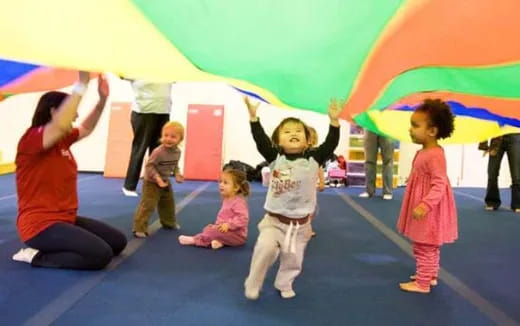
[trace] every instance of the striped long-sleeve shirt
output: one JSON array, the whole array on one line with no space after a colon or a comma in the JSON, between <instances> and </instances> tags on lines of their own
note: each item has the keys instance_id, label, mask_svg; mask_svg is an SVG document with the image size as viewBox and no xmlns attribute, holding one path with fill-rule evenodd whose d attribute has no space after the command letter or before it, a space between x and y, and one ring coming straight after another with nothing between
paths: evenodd
<instances>
[{"instance_id":1,"label":"striped long-sleeve shirt","mask_svg":"<svg viewBox=\"0 0 520 326\"><path fill-rule=\"evenodd\" d=\"M177 147L171 148L165 147L164 145L160 145L153 151L149 158L145 168L145 180L156 183L156 176L159 175L164 182L167 182L169 177L173 171L176 175L178 172L178 163L181 155L181 151Z\"/></svg>"}]
</instances>

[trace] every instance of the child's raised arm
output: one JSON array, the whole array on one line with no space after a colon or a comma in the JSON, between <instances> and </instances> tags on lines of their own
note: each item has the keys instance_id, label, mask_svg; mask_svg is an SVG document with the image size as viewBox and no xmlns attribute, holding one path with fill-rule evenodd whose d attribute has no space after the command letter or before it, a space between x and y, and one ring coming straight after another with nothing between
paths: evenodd
<instances>
[{"instance_id":1,"label":"child's raised arm","mask_svg":"<svg viewBox=\"0 0 520 326\"><path fill-rule=\"evenodd\" d=\"M254 122L258 121L258 117L256 116L256 112L260 104L258 101L256 104L251 103L248 96L244 96L244 102L246 105L248 109L250 117L250 121L253 122Z\"/></svg>"},{"instance_id":2,"label":"child's raised arm","mask_svg":"<svg viewBox=\"0 0 520 326\"><path fill-rule=\"evenodd\" d=\"M328 110L328 114L330 119L330 124L336 127L339 127L339 116L341 112L343 107L344 101L339 101L334 98L332 98L330 102Z\"/></svg>"},{"instance_id":3,"label":"child's raised arm","mask_svg":"<svg viewBox=\"0 0 520 326\"><path fill-rule=\"evenodd\" d=\"M321 166L334 152L339 142L339 127L340 127L338 118L342 108L342 104L333 98L329 105L328 113L330 120L330 124L328 133L325 140L317 149L318 150L313 151L312 155Z\"/></svg>"},{"instance_id":4,"label":"child's raised arm","mask_svg":"<svg viewBox=\"0 0 520 326\"><path fill-rule=\"evenodd\" d=\"M244 97L244 102L248 109L250 117L251 130L258 150L260 153L269 163L275 160L278 154L278 150L274 147L269 137L265 133L256 114L256 112L259 106L259 103L253 104L249 101L248 96Z\"/></svg>"}]
</instances>

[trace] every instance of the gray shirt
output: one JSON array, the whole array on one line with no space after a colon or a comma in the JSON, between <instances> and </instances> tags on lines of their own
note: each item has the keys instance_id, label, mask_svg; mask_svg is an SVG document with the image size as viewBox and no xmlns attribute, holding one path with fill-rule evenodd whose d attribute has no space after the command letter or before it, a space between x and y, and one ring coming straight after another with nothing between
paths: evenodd
<instances>
[{"instance_id":1,"label":"gray shirt","mask_svg":"<svg viewBox=\"0 0 520 326\"><path fill-rule=\"evenodd\" d=\"M314 211L316 204L316 186L318 169L334 151L339 141L339 127L329 126L329 130L325 142L317 148L312 148L300 153L289 154L284 152L278 147L274 145L264 131L259 121L251 122L251 130L259 151L270 164L271 174L269 188L264 207L268 212L283 215L290 218L303 218L310 214Z\"/></svg>"},{"instance_id":2,"label":"gray shirt","mask_svg":"<svg viewBox=\"0 0 520 326\"><path fill-rule=\"evenodd\" d=\"M284 154L279 154L277 158L270 164L271 171L270 183L264 207L269 212L283 215L295 219L305 217L314 212L316 205L316 192L317 174L319 165L313 157L307 158L300 158L293 160L289 160Z\"/></svg>"},{"instance_id":3,"label":"gray shirt","mask_svg":"<svg viewBox=\"0 0 520 326\"><path fill-rule=\"evenodd\" d=\"M145 167L145 180L156 183L156 176L159 175L164 182L168 182L169 177L173 171L176 175L178 172L178 163L181 155L181 151L176 147L170 148L160 145L151 154Z\"/></svg>"}]
</instances>

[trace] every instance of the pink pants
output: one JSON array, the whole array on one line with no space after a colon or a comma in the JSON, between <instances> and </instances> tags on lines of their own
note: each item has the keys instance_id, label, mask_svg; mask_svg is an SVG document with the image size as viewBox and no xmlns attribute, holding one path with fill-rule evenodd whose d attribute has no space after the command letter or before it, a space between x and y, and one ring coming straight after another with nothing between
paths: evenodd
<instances>
[{"instance_id":1,"label":"pink pants","mask_svg":"<svg viewBox=\"0 0 520 326\"><path fill-rule=\"evenodd\" d=\"M413 242L413 253L415 257L416 261L416 281L420 288L429 289L431 280L438 277L439 268L440 250L440 246L434 245L425 244Z\"/></svg>"},{"instance_id":2,"label":"pink pants","mask_svg":"<svg viewBox=\"0 0 520 326\"><path fill-rule=\"evenodd\" d=\"M239 246L244 245L246 241L245 237L237 233L230 231L224 233L219 231L214 225L209 225L204 228L202 232L194 236L195 245L202 247L209 247L212 240L217 240L227 246Z\"/></svg>"}]
</instances>

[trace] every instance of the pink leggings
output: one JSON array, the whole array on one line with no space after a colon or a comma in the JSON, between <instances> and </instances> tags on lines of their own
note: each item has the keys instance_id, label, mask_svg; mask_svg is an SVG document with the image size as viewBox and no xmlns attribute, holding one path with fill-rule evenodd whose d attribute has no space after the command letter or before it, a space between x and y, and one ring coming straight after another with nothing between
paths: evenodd
<instances>
[{"instance_id":1,"label":"pink leggings","mask_svg":"<svg viewBox=\"0 0 520 326\"><path fill-rule=\"evenodd\" d=\"M440 246L434 245L425 244L414 242L413 245L413 253L415 257L416 261L416 281L419 287L426 289L430 288L430 284L431 280L438 277L439 268L440 250Z\"/></svg>"},{"instance_id":2,"label":"pink leggings","mask_svg":"<svg viewBox=\"0 0 520 326\"><path fill-rule=\"evenodd\" d=\"M194 236L195 245L202 247L209 247L212 240L217 240L227 246L239 246L244 245L246 241L245 237L232 231L229 231L224 233L219 231L218 228L213 227L213 225L209 225L204 228L202 232Z\"/></svg>"}]
</instances>

